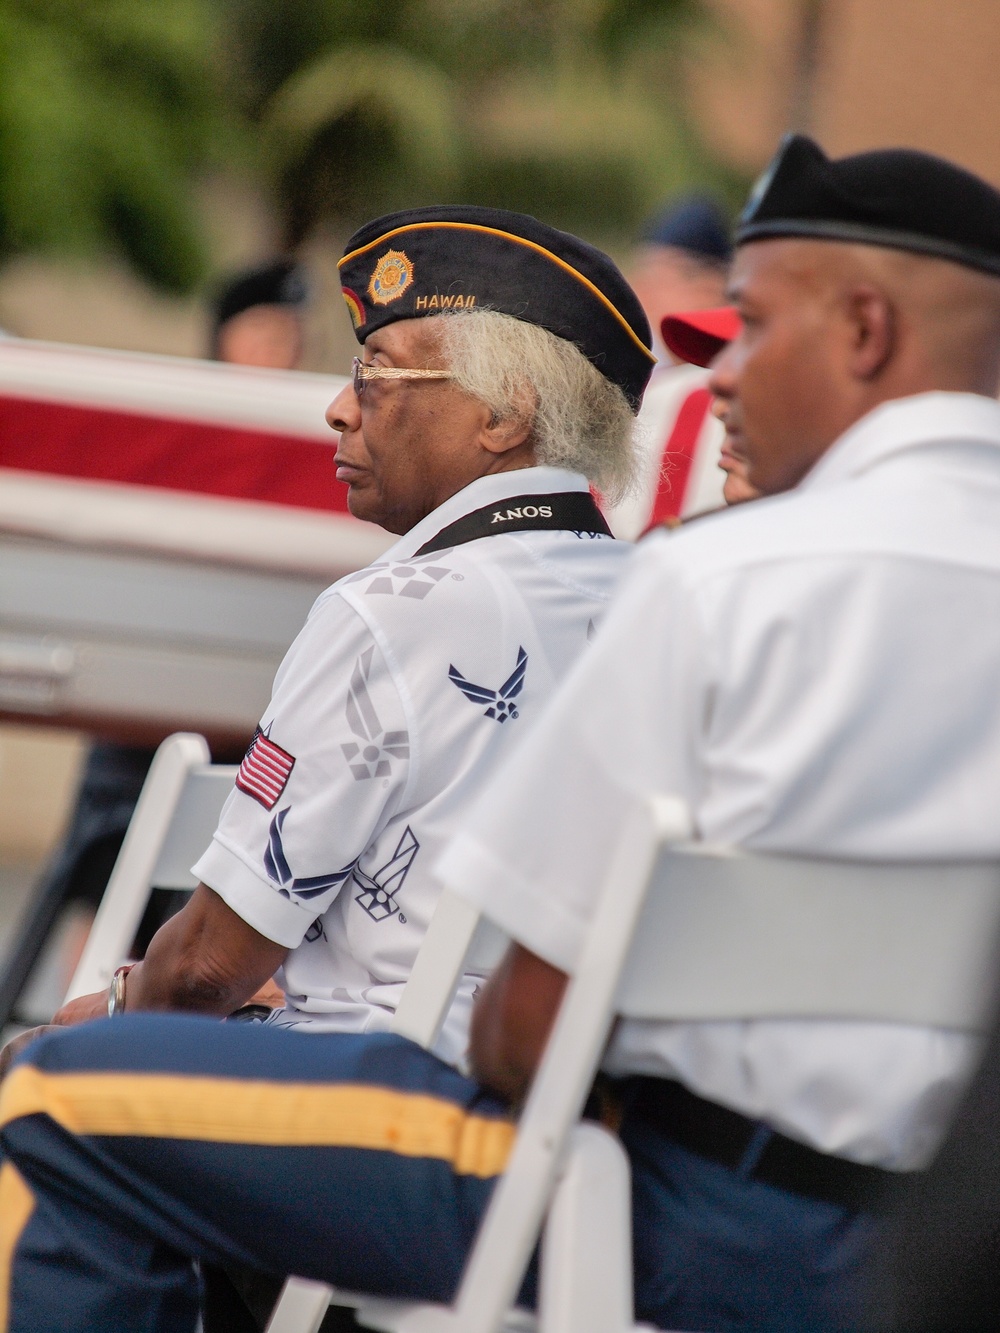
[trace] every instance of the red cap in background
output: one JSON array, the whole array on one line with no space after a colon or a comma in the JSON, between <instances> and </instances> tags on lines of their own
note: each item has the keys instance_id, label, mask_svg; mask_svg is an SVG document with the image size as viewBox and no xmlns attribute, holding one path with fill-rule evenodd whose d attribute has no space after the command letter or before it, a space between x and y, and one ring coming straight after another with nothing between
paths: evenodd
<instances>
[{"instance_id":1,"label":"red cap in background","mask_svg":"<svg viewBox=\"0 0 1000 1333\"><path fill-rule=\"evenodd\" d=\"M661 323L661 335L666 346L679 360L706 368L724 346L740 333L742 327L738 312L730 306L712 309L676 313L665 316Z\"/></svg>"}]
</instances>

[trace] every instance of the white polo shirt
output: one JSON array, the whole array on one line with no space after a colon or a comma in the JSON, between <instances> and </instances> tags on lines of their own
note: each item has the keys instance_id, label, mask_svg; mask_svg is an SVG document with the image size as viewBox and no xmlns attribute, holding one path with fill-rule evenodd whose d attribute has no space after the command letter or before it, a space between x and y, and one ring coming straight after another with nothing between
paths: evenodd
<instances>
[{"instance_id":1,"label":"white polo shirt","mask_svg":"<svg viewBox=\"0 0 1000 1333\"><path fill-rule=\"evenodd\" d=\"M490 910L520 942L559 968L572 964L620 824L623 792L679 793L691 804L700 838L773 851L864 858L1000 858L1000 405L983 397L935 392L883 405L845 433L794 492L725 512L644 544L596 642L469 820L439 869L447 884ZM969 1066L974 1044L966 1036L894 1024L752 1022L621 1025L607 1055L607 1070L677 1078L696 1093L768 1123L821 1150L902 1170L923 1165L934 1150Z\"/></svg>"},{"instance_id":2,"label":"white polo shirt","mask_svg":"<svg viewBox=\"0 0 1000 1333\"><path fill-rule=\"evenodd\" d=\"M558 469L532 468L482 478L451 498L398 541L378 563L345 578L321 595L276 676L273 696L210 846L193 871L258 932L290 949L280 978L288 1004L270 1021L324 1031L369 1031L387 1028L439 894L429 870L500 760L514 747L589 641L633 548L609 537L563 531L530 531L492 536L413 558L422 545L463 515L514 496L588 490L585 477ZM466 983L438 1051L451 1060L462 1054L473 982Z\"/></svg>"}]
</instances>

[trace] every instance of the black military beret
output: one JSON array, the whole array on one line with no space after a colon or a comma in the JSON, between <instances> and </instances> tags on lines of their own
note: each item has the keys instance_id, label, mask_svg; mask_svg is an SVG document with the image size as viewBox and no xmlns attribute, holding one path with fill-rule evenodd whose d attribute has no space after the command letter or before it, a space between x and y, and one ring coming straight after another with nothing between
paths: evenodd
<instances>
[{"instance_id":1,"label":"black military beret","mask_svg":"<svg viewBox=\"0 0 1000 1333\"><path fill-rule=\"evenodd\" d=\"M1000 276L1000 192L970 172L934 155L907 149L874 150L831 161L814 141L799 134L785 137L775 157L757 183L736 227L736 244L769 237L808 237L877 245L939 257Z\"/></svg>"},{"instance_id":2,"label":"black military beret","mask_svg":"<svg viewBox=\"0 0 1000 1333\"><path fill-rule=\"evenodd\" d=\"M591 245L523 214L473 206L436 206L394 213L367 223L349 239L340 267L341 284L359 342L390 322L439 314L444 309L489 308L540 326L576 345L606 378L620 387L636 411L655 361L648 321L634 292L610 258Z\"/></svg>"},{"instance_id":3,"label":"black military beret","mask_svg":"<svg viewBox=\"0 0 1000 1333\"><path fill-rule=\"evenodd\" d=\"M216 295L213 308L215 329L247 310L262 305L283 305L297 308L305 304L308 298L308 289L305 275L301 267L290 259L281 259L240 272L229 279Z\"/></svg>"}]
</instances>

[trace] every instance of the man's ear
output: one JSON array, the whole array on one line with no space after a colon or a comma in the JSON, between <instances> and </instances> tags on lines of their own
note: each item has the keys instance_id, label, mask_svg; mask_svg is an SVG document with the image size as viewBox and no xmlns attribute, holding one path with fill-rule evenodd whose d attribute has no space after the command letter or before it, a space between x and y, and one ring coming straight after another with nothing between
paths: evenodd
<instances>
[{"instance_id":1,"label":"man's ear","mask_svg":"<svg viewBox=\"0 0 1000 1333\"><path fill-rule=\"evenodd\" d=\"M865 285L853 288L847 295L847 312L851 333L849 360L850 369L858 380L868 381L876 379L894 355L898 331L896 314L892 301L884 292L875 287Z\"/></svg>"},{"instance_id":2,"label":"man's ear","mask_svg":"<svg viewBox=\"0 0 1000 1333\"><path fill-rule=\"evenodd\" d=\"M515 417L496 420L490 419L480 431L481 443L488 452L499 455L521 447L529 443L531 437L533 422L531 414L525 413Z\"/></svg>"}]
</instances>

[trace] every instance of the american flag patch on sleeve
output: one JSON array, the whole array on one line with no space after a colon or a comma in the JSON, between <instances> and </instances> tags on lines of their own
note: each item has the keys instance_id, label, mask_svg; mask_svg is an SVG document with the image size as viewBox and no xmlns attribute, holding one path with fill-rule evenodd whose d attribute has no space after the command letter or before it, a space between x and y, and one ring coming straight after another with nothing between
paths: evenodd
<instances>
[{"instance_id":1,"label":"american flag patch on sleeve","mask_svg":"<svg viewBox=\"0 0 1000 1333\"><path fill-rule=\"evenodd\" d=\"M283 792L295 763L295 758L275 743L258 727L239 769L236 779L236 786L261 804L266 810L271 810Z\"/></svg>"}]
</instances>

